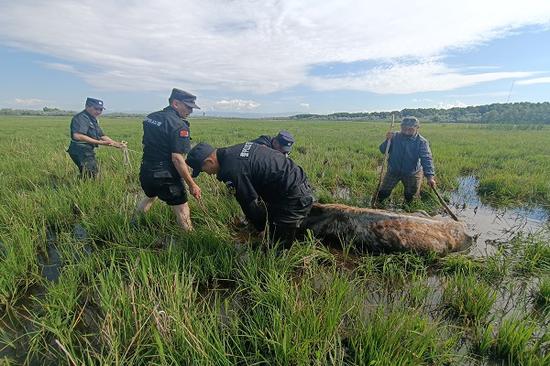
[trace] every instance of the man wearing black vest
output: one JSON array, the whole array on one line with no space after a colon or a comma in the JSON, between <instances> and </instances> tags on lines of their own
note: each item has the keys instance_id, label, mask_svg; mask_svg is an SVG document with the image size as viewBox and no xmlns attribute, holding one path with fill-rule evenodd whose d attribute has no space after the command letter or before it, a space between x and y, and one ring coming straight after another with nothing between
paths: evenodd
<instances>
[{"instance_id":1,"label":"man wearing black vest","mask_svg":"<svg viewBox=\"0 0 550 366\"><path fill-rule=\"evenodd\" d=\"M304 218L308 215L313 203L313 195L306 175L302 168L279 152L265 146L252 142L247 142L242 144L216 149L205 143L197 144L188 154L186 162L193 170L192 176L196 177L202 171L210 175L217 174L217 179L235 188L235 196L248 220L253 224L258 231L263 231L267 223L269 227L270 235L273 242L280 242L285 247L289 247L295 239L296 233Z\"/></svg>"},{"instance_id":2,"label":"man wearing black vest","mask_svg":"<svg viewBox=\"0 0 550 366\"><path fill-rule=\"evenodd\" d=\"M190 124L186 119L192 112L194 108L200 109L195 103L196 97L188 92L174 88L169 98L169 106L160 111L149 114L143 122L143 156L140 171L140 180L141 186L146 196L138 205L136 209L138 213L144 213L148 211L157 197L168 204L175 214L179 224L186 232L193 229L184 181L189 188L190 193L198 200L201 196L201 190L192 178L185 162L185 155L190 151Z\"/></svg>"}]
</instances>

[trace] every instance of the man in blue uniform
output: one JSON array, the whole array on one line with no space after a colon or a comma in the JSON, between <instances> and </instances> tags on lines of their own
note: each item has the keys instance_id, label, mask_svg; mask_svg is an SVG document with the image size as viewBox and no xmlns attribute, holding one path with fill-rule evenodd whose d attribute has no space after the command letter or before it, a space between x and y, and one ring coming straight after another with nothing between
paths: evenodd
<instances>
[{"instance_id":1,"label":"man in blue uniform","mask_svg":"<svg viewBox=\"0 0 550 366\"><path fill-rule=\"evenodd\" d=\"M100 127L97 119L104 109L103 101L95 98L87 98L84 110L74 116L71 121L70 128L70 133L71 141L67 151L73 161L79 169L81 177L88 178L95 178L98 173L98 167L94 150L100 145L121 148L123 143L117 142L106 136Z\"/></svg>"},{"instance_id":2,"label":"man in blue uniform","mask_svg":"<svg viewBox=\"0 0 550 366\"><path fill-rule=\"evenodd\" d=\"M148 211L157 197L168 204L172 209L180 226L186 231L193 229L184 181L188 185L190 193L197 199L201 199L201 190L192 178L185 162L185 155L190 151L190 124L186 119L192 112L194 108L200 109L195 103L196 97L188 92L174 88L169 98L169 106L160 111L149 114L143 122L143 156L140 171L140 180L141 186L146 196L138 205L136 209L138 213L144 213Z\"/></svg>"},{"instance_id":3,"label":"man in blue uniform","mask_svg":"<svg viewBox=\"0 0 550 366\"><path fill-rule=\"evenodd\" d=\"M427 183L432 187L436 187L435 172L432 154L427 140L418 133L420 127L418 119L414 117L404 117L401 123L401 131L396 133L392 132L388 132L386 136L386 140L379 146L380 152L385 153L386 147L389 141L391 141L389 150L388 169L380 188L378 195L378 201L381 202L389 197L394 187L401 181L404 186L404 195L406 203L410 203L419 193L423 174L427 179Z\"/></svg>"},{"instance_id":4,"label":"man in blue uniform","mask_svg":"<svg viewBox=\"0 0 550 366\"><path fill-rule=\"evenodd\" d=\"M285 130L281 130L277 135L278 136L272 137L267 135L263 135L252 141L253 142L269 147L275 150L279 151L287 156L289 155L293 145L295 141L293 135L289 132Z\"/></svg>"},{"instance_id":5,"label":"man in blue uniform","mask_svg":"<svg viewBox=\"0 0 550 366\"><path fill-rule=\"evenodd\" d=\"M200 143L189 152L186 162L193 170L193 178L203 171L211 175L216 174L218 180L231 185L235 190L235 196L247 218L258 231L263 231L267 222L269 226L270 236L273 242L279 241L284 247L289 247L295 239L296 232L303 220L308 214L313 203L313 195L306 175L302 168L283 155L265 146L252 142L247 142L242 144L216 149L206 143Z\"/></svg>"}]
</instances>

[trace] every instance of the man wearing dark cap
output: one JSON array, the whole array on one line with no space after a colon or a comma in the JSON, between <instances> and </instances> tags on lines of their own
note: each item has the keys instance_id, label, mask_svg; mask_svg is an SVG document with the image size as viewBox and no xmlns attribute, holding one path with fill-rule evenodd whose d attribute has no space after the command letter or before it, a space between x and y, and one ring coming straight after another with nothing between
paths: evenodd
<instances>
[{"instance_id":1,"label":"man wearing dark cap","mask_svg":"<svg viewBox=\"0 0 550 366\"><path fill-rule=\"evenodd\" d=\"M270 237L273 242L279 241L285 247L289 247L295 239L296 233L304 218L309 214L313 201L313 196L305 173L302 168L283 155L271 149L253 142L247 142L242 144L216 149L205 143L200 143L189 152L186 162L193 170L193 177L197 176L201 171L211 175L216 174L218 180L231 185L235 190L235 196L247 218L258 231L263 231L267 222L269 226Z\"/></svg>"},{"instance_id":2,"label":"man wearing dark cap","mask_svg":"<svg viewBox=\"0 0 550 366\"><path fill-rule=\"evenodd\" d=\"M88 177L95 178L98 173L98 167L95 155L94 149L100 145L121 148L123 144L115 141L105 135L99 125L98 116L103 112L104 108L103 101L95 98L87 98L84 110L74 116L71 121L70 130L71 142L67 151L73 161L79 169L81 177Z\"/></svg>"},{"instance_id":3,"label":"man wearing dark cap","mask_svg":"<svg viewBox=\"0 0 550 366\"><path fill-rule=\"evenodd\" d=\"M415 117L403 117L401 124L401 132L388 132L386 136L386 140L379 146L380 152L385 153L387 144L391 141L389 149L388 170L381 185L378 195L378 201L381 202L389 197L394 187L401 181L404 187L404 195L406 203L410 203L419 193L423 174L427 179L428 184L432 187L436 186L434 165L431 151L427 140L418 133L419 127L419 120Z\"/></svg>"},{"instance_id":4,"label":"man wearing dark cap","mask_svg":"<svg viewBox=\"0 0 550 366\"><path fill-rule=\"evenodd\" d=\"M285 130L281 130L277 135L278 136L272 137L267 135L263 135L252 141L253 142L269 147L275 150L279 151L287 156L289 155L293 145L295 141L293 135L289 132Z\"/></svg>"},{"instance_id":5,"label":"man wearing dark cap","mask_svg":"<svg viewBox=\"0 0 550 366\"><path fill-rule=\"evenodd\" d=\"M197 199L201 199L201 190L192 178L185 162L185 155L190 151L190 124L186 119L192 112L194 108L200 109L195 103L196 97L188 92L174 88L169 98L169 106L160 111L149 114L143 122L143 156L140 171L140 180L141 186L146 196L138 205L136 209L138 213L144 213L148 211L157 197L168 204L175 214L179 224L186 232L193 229L184 181L188 185L190 193Z\"/></svg>"}]
</instances>

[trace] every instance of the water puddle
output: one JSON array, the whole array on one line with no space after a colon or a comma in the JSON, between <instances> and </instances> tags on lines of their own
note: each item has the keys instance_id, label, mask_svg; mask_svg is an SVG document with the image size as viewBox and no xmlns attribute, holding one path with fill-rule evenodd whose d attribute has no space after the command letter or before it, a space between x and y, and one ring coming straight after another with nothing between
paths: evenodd
<instances>
[{"instance_id":1,"label":"water puddle","mask_svg":"<svg viewBox=\"0 0 550 366\"><path fill-rule=\"evenodd\" d=\"M41 271L41 275L49 281L57 282L64 264L63 255L59 248L59 242L58 235L53 229L46 229L46 243L45 250L40 251L37 256L38 261ZM79 245L73 252L73 259L77 261L92 254L92 248L90 244L88 235L84 227L80 224L76 224L73 228L72 236Z\"/></svg>"},{"instance_id":2,"label":"water puddle","mask_svg":"<svg viewBox=\"0 0 550 366\"><path fill-rule=\"evenodd\" d=\"M60 271L63 263L59 252L56 244L57 242L57 235L52 230L46 230L46 246L45 251L40 251L38 255L38 262L40 266L41 270L41 275L45 278L50 281L57 282L60 275Z\"/></svg>"},{"instance_id":3,"label":"water puddle","mask_svg":"<svg viewBox=\"0 0 550 366\"><path fill-rule=\"evenodd\" d=\"M520 233L530 234L542 232L548 225L550 218L550 212L539 206L514 208L510 209L502 209L496 208L482 202L477 192L479 181L473 175L458 178L459 188L451 194L450 206L461 221L465 222L469 230L478 236L477 243L471 248L470 253L475 256L491 255L496 249L495 244L507 242Z\"/></svg>"}]
</instances>

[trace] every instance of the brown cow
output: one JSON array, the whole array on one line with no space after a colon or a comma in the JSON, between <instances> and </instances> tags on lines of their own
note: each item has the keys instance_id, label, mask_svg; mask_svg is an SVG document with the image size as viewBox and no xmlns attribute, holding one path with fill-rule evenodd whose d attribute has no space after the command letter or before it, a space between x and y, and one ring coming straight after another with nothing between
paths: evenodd
<instances>
[{"instance_id":1,"label":"brown cow","mask_svg":"<svg viewBox=\"0 0 550 366\"><path fill-rule=\"evenodd\" d=\"M309 215L302 224L302 229L310 229L317 238L336 243L350 243L359 252L369 251L374 252L409 251L424 253L432 251L441 255L466 249L474 243L474 238L466 233L466 228L463 223L450 220L412 214L398 213L377 209L359 208L338 204L314 204Z\"/></svg>"}]
</instances>

